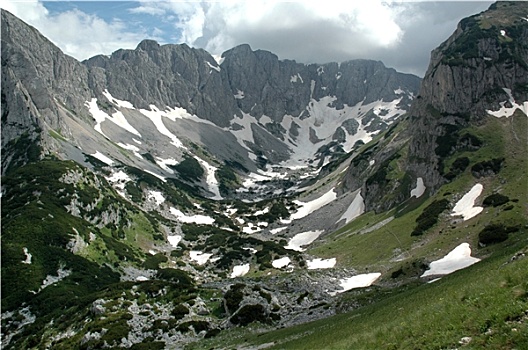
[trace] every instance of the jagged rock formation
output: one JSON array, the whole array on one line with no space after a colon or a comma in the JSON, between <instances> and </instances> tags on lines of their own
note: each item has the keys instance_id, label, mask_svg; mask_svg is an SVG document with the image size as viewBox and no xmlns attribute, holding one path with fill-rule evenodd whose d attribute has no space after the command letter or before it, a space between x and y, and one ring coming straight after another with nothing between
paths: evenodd
<instances>
[{"instance_id":1,"label":"jagged rock formation","mask_svg":"<svg viewBox=\"0 0 528 350\"><path fill-rule=\"evenodd\" d=\"M414 102L410 113L414 127L409 152L409 170L417 176L423 177L430 188L435 189L445 182L441 159L450 154L458 147L457 140L447 140L455 131L471 123L477 123L492 110L500 109L499 101L504 101L511 106L510 100L521 101L528 101L528 5L524 2L498 2L485 12L467 18L461 21L453 35L432 52L429 67L424 77L418 98ZM446 149L442 143L453 143Z\"/></svg>"}]
</instances>

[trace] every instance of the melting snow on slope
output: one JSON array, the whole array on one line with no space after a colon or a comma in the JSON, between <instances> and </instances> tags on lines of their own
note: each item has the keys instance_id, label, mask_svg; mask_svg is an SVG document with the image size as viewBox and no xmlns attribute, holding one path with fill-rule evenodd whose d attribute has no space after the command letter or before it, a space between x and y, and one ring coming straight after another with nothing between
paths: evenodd
<instances>
[{"instance_id":1,"label":"melting snow on slope","mask_svg":"<svg viewBox=\"0 0 528 350\"><path fill-rule=\"evenodd\" d=\"M140 153L139 154L140 150L137 146L129 144L117 143L117 145L127 150L128 150L132 151L135 156L139 158L142 158L141 154Z\"/></svg>"},{"instance_id":2,"label":"melting snow on slope","mask_svg":"<svg viewBox=\"0 0 528 350\"><path fill-rule=\"evenodd\" d=\"M324 206L333 201L337 198L337 195L333 188L332 189L320 197L316 199L309 202L303 202L296 200L293 202L301 207L297 211L290 216L292 220L304 218L308 215Z\"/></svg>"},{"instance_id":3,"label":"melting snow on slope","mask_svg":"<svg viewBox=\"0 0 528 350\"><path fill-rule=\"evenodd\" d=\"M26 259L22 261L22 263L27 264L31 264L32 262L32 254L29 253L28 248L24 247L23 250L24 253L26 257Z\"/></svg>"},{"instance_id":4,"label":"melting snow on slope","mask_svg":"<svg viewBox=\"0 0 528 350\"><path fill-rule=\"evenodd\" d=\"M506 88L502 89L507 93L509 97L509 101L512 106L511 108L505 107L506 102L501 102L500 104L501 108L497 111L486 110L488 113L498 118L504 117L508 118L514 114L515 110L520 109L524 114L528 116L528 101L526 101L521 104L517 104L514 99L512 95L511 90Z\"/></svg>"},{"instance_id":5,"label":"melting snow on slope","mask_svg":"<svg viewBox=\"0 0 528 350\"><path fill-rule=\"evenodd\" d=\"M175 248L177 247L179 243L182 239L182 236L178 235L175 235L171 236L167 236L167 240L169 244Z\"/></svg>"},{"instance_id":6,"label":"melting snow on slope","mask_svg":"<svg viewBox=\"0 0 528 350\"><path fill-rule=\"evenodd\" d=\"M171 139L171 144L178 148L185 148L179 138L175 135L167 128L163 122L162 117L167 117L167 113L158 109L155 105L150 105L151 110L140 109L140 112L152 121L158 131L159 132L164 135Z\"/></svg>"},{"instance_id":7,"label":"melting snow on slope","mask_svg":"<svg viewBox=\"0 0 528 350\"><path fill-rule=\"evenodd\" d=\"M307 245L311 243L317 239L321 235L323 231L321 230L314 231L309 231L297 234L292 238L284 248L297 251L305 251L302 247Z\"/></svg>"},{"instance_id":8,"label":"melting snow on slope","mask_svg":"<svg viewBox=\"0 0 528 350\"><path fill-rule=\"evenodd\" d=\"M162 204L165 200L165 198L162 193L163 192L150 190L148 193L147 200L152 201L154 201L158 206Z\"/></svg>"},{"instance_id":9,"label":"melting snow on slope","mask_svg":"<svg viewBox=\"0 0 528 350\"><path fill-rule=\"evenodd\" d=\"M246 264L238 265L234 266L232 272L230 276L231 278L240 277L245 275L249 272L250 268L250 264L248 263Z\"/></svg>"},{"instance_id":10,"label":"melting snow on slope","mask_svg":"<svg viewBox=\"0 0 528 350\"><path fill-rule=\"evenodd\" d=\"M474 205L475 201L480 195L484 187L480 184L475 184L473 188L458 201L453 209L452 216L463 216L464 221L472 218L478 214L483 211L483 207L475 207Z\"/></svg>"},{"instance_id":11,"label":"melting snow on slope","mask_svg":"<svg viewBox=\"0 0 528 350\"><path fill-rule=\"evenodd\" d=\"M122 113L118 111L111 116L98 108L97 102L97 98L93 98L90 102L85 103L89 110L96 122L94 129L106 137L102 131L101 126L102 122L108 119L110 121L129 132L141 137L140 133L131 125L128 122Z\"/></svg>"},{"instance_id":12,"label":"melting snow on slope","mask_svg":"<svg viewBox=\"0 0 528 350\"><path fill-rule=\"evenodd\" d=\"M211 165L207 162L196 156L193 157L200 163L203 168L205 168L206 175L206 179L209 189L214 195L211 199L216 200L220 200L224 198L220 195L219 186L218 180L216 179L215 175L217 168Z\"/></svg>"},{"instance_id":13,"label":"melting snow on slope","mask_svg":"<svg viewBox=\"0 0 528 350\"><path fill-rule=\"evenodd\" d=\"M430 269L424 272L420 277L425 277L435 275L442 275L449 274L453 272L467 267L481 260L477 258L471 257L471 249L468 243L462 243L442 258L438 260L434 261L430 263Z\"/></svg>"},{"instance_id":14,"label":"melting snow on slope","mask_svg":"<svg viewBox=\"0 0 528 350\"><path fill-rule=\"evenodd\" d=\"M103 94L107 99L121 108L125 108L134 109L134 106L130 102L122 100L117 99L112 96L106 88L103 93Z\"/></svg>"},{"instance_id":15,"label":"melting snow on slope","mask_svg":"<svg viewBox=\"0 0 528 350\"><path fill-rule=\"evenodd\" d=\"M191 260L195 261L199 264L197 265L204 265L209 259L213 254L208 253L204 253L200 251L190 251L190 256Z\"/></svg>"},{"instance_id":16,"label":"melting snow on slope","mask_svg":"<svg viewBox=\"0 0 528 350\"><path fill-rule=\"evenodd\" d=\"M290 264L291 260L289 257L282 257L284 258L277 259L272 261L272 265L274 268L278 268L278 269L286 267Z\"/></svg>"},{"instance_id":17,"label":"melting snow on slope","mask_svg":"<svg viewBox=\"0 0 528 350\"><path fill-rule=\"evenodd\" d=\"M338 222L344 219L346 220L345 224L347 224L351 221L359 216L365 212L365 206L363 198L361 195L361 191L359 191L356 195L354 199L347 210L341 217L337 222Z\"/></svg>"},{"instance_id":18,"label":"melting snow on slope","mask_svg":"<svg viewBox=\"0 0 528 350\"><path fill-rule=\"evenodd\" d=\"M171 214L177 217L181 222L186 223L191 223L200 224L211 225L214 223L215 219L211 217L203 215L192 215L190 216L185 214L179 210L171 206L170 210Z\"/></svg>"},{"instance_id":19,"label":"melting snow on slope","mask_svg":"<svg viewBox=\"0 0 528 350\"><path fill-rule=\"evenodd\" d=\"M317 259L309 260L307 262L307 269L311 270L314 269L323 269L332 268L335 266L336 262L336 258L325 259L315 258Z\"/></svg>"},{"instance_id":20,"label":"melting snow on slope","mask_svg":"<svg viewBox=\"0 0 528 350\"><path fill-rule=\"evenodd\" d=\"M97 150L95 154L92 154L92 156L107 164L108 165L112 165L114 161L105 155L101 153L98 151Z\"/></svg>"},{"instance_id":21,"label":"melting snow on slope","mask_svg":"<svg viewBox=\"0 0 528 350\"><path fill-rule=\"evenodd\" d=\"M421 197L425 192L426 188L423 181L423 178L419 177L417 179L416 186L415 188L411 190L410 196L413 197L413 196L417 198Z\"/></svg>"},{"instance_id":22,"label":"melting snow on slope","mask_svg":"<svg viewBox=\"0 0 528 350\"><path fill-rule=\"evenodd\" d=\"M171 174L175 173L174 172L168 165L173 166L178 164L178 161L177 161L173 158L164 159L159 157L156 157L155 162L156 160L156 164L162 168L164 170Z\"/></svg>"},{"instance_id":23,"label":"melting snow on slope","mask_svg":"<svg viewBox=\"0 0 528 350\"><path fill-rule=\"evenodd\" d=\"M342 293L351 289L367 287L371 286L381 275L381 273L370 273L368 274L363 274L354 276L349 278L341 279L340 281L340 285L342 289L327 293L333 296L339 293Z\"/></svg>"}]
</instances>

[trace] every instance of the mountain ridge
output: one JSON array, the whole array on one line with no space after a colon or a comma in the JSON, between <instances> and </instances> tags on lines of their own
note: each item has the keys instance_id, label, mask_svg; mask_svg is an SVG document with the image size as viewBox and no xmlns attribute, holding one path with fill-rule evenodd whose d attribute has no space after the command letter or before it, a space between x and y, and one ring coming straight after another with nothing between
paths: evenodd
<instances>
[{"instance_id":1,"label":"mountain ridge","mask_svg":"<svg viewBox=\"0 0 528 350\"><path fill-rule=\"evenodd\" d=\"M462 339L471 346L526 346L526 253L527 201L526 170L528 97L522 85L528 63L525 39L512 40L526 29L528 20L514 20L512 14L528 14L527 3L497 3L471 20L463 20L454 35L439 48L419 94L396 87L398 74L372 61L322 65L297 65L292 61L280 61L272 54L242 46L218 60L185 46L162 46L152 41L142 41L135 50L118 50L110 57L96 57L86 66L64 56L34 32L21 44L8 41L32 29L2 11L2 142L2 226L2 343L8 348L170 348L271 347L360 344L366 348L455 348ZM488 67L491 81L504 82L501 72L517 72L513 85L500 86L476 101L466 97L483 93L469 72L481 72ZM209 120L197 112L218 103L219 111L234 109L225 116L211 112ZM470 110L449 110L454 91ZM37 42L46 55L40 63L27 47ZM175 93L182 99L165 106L165 97ZM77 81L78 96L66 90ZM172 92L167 86L179 86L186 91ZM438 81L450 90L435 88ZM357 328L363 322L374 329Z\"/></svg>"}]
</instances>

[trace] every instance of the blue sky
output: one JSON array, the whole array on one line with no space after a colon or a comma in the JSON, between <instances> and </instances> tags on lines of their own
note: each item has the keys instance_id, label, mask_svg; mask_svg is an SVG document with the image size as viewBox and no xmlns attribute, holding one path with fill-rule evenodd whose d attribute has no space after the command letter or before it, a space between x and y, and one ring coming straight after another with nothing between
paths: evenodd
<instances>
[{"instance_id":1,"label":"blue sky","mask_svg":"<svg viewBox=\"0 0 528 350\"><path fill-rule=\"evenodd\" d=\"M134 49L141 40L148 38L156 40L162 44L173 44L186 43L191 46L203 48L216 56L236 45L247 43L254 49L262 49L272 51L282 59L292 59L305 63L339 62L359 58L380 60L388 66L398 70L423 76L429 62L430 52L452 33L460 19L487 9L492 2L468 1L446 2L418 1L414 2L369 0L365 1L283 1L263 0L241 1L111 1L52 1L30 0L3 0L1 6L35 27L66 53L80 60L86 59L97 54L109 54L120 48Z\"/></svg>"}]
</instances>

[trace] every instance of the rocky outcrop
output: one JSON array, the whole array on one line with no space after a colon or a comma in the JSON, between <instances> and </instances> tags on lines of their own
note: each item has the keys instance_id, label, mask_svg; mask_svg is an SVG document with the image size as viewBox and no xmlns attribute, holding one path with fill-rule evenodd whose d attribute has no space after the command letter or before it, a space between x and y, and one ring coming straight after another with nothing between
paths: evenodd
<instances>
[{"instance_id":1,"label":"rocky outcrop","mask_svg":"<svg viewBox=\"0 0 528 350\"><path fill-rule=\"evenodd\" d=\"M498 2L482 13L462 20L453 35L432 52L430 64L422 83L420 94L413 104L410 112L413 124L412 138L409 149L409 170L417 177L422 177L427 187L434 190L444 183L442 159L450 154L449 148L446 152L441 144L450 141L455 148L456 139L447 140L447 136L472 123L478 123L488 115L486 110L499 110L499 102L510 100L506 89L511 91L513 98L518 101L528 101L528 22L526 18L528 11L528 4L524 2Z\"/></svg>"}]
</instances>

